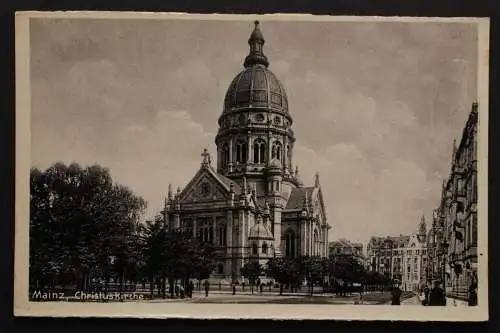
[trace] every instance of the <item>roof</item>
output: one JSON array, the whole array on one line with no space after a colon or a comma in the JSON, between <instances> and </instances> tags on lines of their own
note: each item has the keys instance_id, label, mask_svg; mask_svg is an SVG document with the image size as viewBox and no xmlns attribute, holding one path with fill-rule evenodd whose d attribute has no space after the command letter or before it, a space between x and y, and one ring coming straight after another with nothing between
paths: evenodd
<instances>
[{"instance_id":1,"label":"roof","mask_svg":"<svg viewBox=\"0 0 500 333\"><path fill-rule=\"evenodd\" d=\"M261 223L257 223L250 229L248 238L251 239L274 239L270 231Z\"/></svg>"},{"instance_id":2,"label":"roof","mask_svg":"<svg viewBox=\"0 0 500 333\"><path fill-rule=\"evenodd\" d=\"M218 179L228 187L230 188L231 184L233 184L234 188L235 194L240 194L241 192L241 186L237 183L223 175L218 173L212 168L212 170L214 174Z\"/></svg>"},{"instance_id":3,"label":"roof","mask_svg":"<svg viewBox=\"0 0 500 333\"><path fill-rule=\"evenodd\" d=\"M312 197L312 194L315 187L303 187L301 188L294 188L291 193L289 199L285 208L285 210L293 210L302 209L306 193L307 193L309 199L313 198Z\"/></svg>"},{"instance_id":4,"label":"roof","mask_svg":"<svg viewBox=\"0 0 500 333\"><path fill-rule=\"evenodd\" d=\"M387 242L394 244L396 244L399 246L403 246L407 244L410 238L410 236L406 235L402 235L398 236L389 236L385 237L375 236L370 239L370 243L371 243L375 245L380 245Z\"/></svg>"}]
</instances>

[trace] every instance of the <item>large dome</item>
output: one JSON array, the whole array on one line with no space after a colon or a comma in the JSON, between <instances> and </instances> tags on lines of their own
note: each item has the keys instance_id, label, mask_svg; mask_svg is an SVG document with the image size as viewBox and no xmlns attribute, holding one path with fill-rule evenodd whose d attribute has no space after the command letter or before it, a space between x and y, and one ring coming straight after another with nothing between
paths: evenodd
<instances>
[{"instance_id":1,"label":"large dome","mask_svg":"<svg viewBox=\"0 0 500 333\"><path fill-rule=\"evenodd\" d=\"M236 76L231 83L225 97L224 107L225 111L242 108L255 107L264 107L284 111L288 111L288 104L285 90L282 84L272 72L262 64L255 64L245 69Z\"/></svg>"},{"instance_id":2,"label":"large dome","mask_svg":"<svg viewBox=\"0 0 500 333\"><path fill-rule=\"evenodd\" d=\"M269 62L263 51L263 46L265 41L259 27L259 22L256 20L254 29L248 41L250 48L250 52L244 60L244 65L245 69L238 74L232 81L225 96L224 105L224 112L246 108L265 108L272 109L279 112L288 112L288 103L284 87L277 78L268 68Z\"/></svg>"}]
</instances>

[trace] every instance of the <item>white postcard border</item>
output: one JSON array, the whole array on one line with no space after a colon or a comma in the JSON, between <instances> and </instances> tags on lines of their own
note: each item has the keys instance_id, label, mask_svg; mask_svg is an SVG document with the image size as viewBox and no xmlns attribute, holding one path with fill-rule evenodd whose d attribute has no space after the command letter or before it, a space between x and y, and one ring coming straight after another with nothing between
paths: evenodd
<instances>
[{"instance_id":1,"label":"white postcard border","mask_svg":"<svg viewBox=\"0 0 500 333\"><path fill-rule=\"evenodd\" d=\"M244 15L168 13L110 12L17 12L15 21L16 35L16 106L15 231L14 312L15 316L86 317L188 318L270 319L369 320L448 321L481 321L488 320L488 201L488 110L489 48L489 18L439 18L326 16L300 14ZM30 73L29 23L30 18L48 18L87 19L91 18L112 19L249 20L343 21L358 21L451 22L478 23L478 53L479 51L478 83L479 117L478 144L478 305L474 307L421 307L358 305L321 305L305 304L299 305L275 304L196 304L179 302L151 303L140 302L104 303L29 302L28 295L29 244L29 185L30 155Z\"/></svg>"}]
</instances>

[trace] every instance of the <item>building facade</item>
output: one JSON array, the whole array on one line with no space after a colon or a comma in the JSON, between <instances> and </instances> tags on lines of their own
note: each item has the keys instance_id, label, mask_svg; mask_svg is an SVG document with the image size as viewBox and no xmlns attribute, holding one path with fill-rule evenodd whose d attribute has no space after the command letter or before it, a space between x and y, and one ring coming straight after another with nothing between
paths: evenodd
<instances>
[{"instance_id":1,"label":"building facade","mask_svg":"<svg viewBox=\"0 0 500 333\"><path fill-rule=\"evenodd\" d=\"M427 272L427 235L425 218L423 216L416 232L408 236L402 235L395 237L391 236L385 237L372 237L367 246L367 267L369 270L379 272L387 277L400 282L403 290L411 291L418 290L426 280Z\"/></svg>"},{"instance_id":2,"label":"building facade","mask_svg":"<svg viewBox=\"0 0 500 333\"><path fill-rule=\"evenodd\" d=\"M353 243L348 240L344 239L340 239L329 243L329 258L346 257L351 258L355 260L359 264L365 268L366 259L363 253L363 243Z\"/></svg>"},{"instance_id":3,"label":"building facade","mask_svg":"<svg viewBox=\"0 0 500 333\"><path fill-rule=\"evenodd\" d=\"M218 245L224 259L217 266L216 274L220 277L230 277L233 281L240 278L240 268L249 260L257 260L263 264L270 258L277 256L297 257L303 255L328 256L328 225L318 173L314 178L313 186L304 186L297 166L293 166L295 135L292 129L293 119L290 113L285 88L269 69L269 62L263 51L264 39L257 21L255 27L248 41L250 51L243 64L244 68L231 82L225 96L222 114L218 119L219 129L215 139L217 150L217 161L214 165L208 152L204 150L200 169L183 190L174 194L170 187L166 207L166 220L170 227L191 230L194 236Z\"/></svg>"},{"instance_id":4,"label":"building facade","mask_svg":"<svg viewBox=\"0 0 500 333\"><path fill-rule=\"evenodd\" d=\"M444 282L448 295L453 298L462 299L467 298L469 288L473 285L477 285L477 137L478 115L478 103L474 102L459 143L454 142L451 161L450 176L443 182L440 202L434 213L433 225L428 235L430 253L432 253L432 259L429 263L428 281L431 283L437 280Z\"/></svg>"}]
</instances>

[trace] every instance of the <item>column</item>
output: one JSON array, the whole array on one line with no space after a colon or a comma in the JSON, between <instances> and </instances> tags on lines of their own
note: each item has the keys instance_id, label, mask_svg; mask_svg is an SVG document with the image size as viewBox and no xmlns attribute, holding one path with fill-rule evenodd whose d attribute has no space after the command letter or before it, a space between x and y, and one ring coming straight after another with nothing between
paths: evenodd
<instances>
[{"instance_id":1,"label":"column","mask_svg":"<svg viewBox=\"0 0 500 333\"><path fill-rule=\"evenodd\" d=\"M306 229L306 221L301 221L300 228L300 253L301 255L305 255L306 253L306 240L307 236Z\"/></svg>"},{"instance_id":2,"label":"column","mask_svg":"<svg viewBox=\"0 0 500 333\"><path fill-rule=\"evenodd\" d=\"M253 159L254 154L253 151L254 147L253 146L253 137L251 136L248 137L248 143L247 141L248 146L247 151L248 156L247 157L247 163L255 163L255 161Z\"/></svg>"},{"instance_id":3,"label":"column","mask_svg":"<svg viewBox=\"0 0 500 333\"><path fill-rule=\"evenodd\" d=\"M286 135L284 136L283 137L283 142L282 160L282 164L284 168L284 169L288 169L288 150L287 148L288 144L288 140Z\"/></svg>"},{"instance_id":4,"label":"column","mask_svg":"<svg viewBox=\"0 0 500 333\"><path fill-rule=\"evenodd\" d=\"M193 218L193 223L192 228L193 238L196 238L197 236L197 222L196 218Z\"/></svg>"},{"instance_id":5,"label":"column","mask_svg":"<svg viewBox=\"0 0 500 333\"><path fill-rule=\"evenodd\" d=\"M314 242L313 235L313 223L312 221L308 221L309 231L309 235L308 235L310 240L309 249L309 255L313 255Z\"/></svg>"},{"instance_id":6,"label":"column","mask_svg":"<svg viewBox=\"0 0 500 333\"><path fill-rule=\"evenodd\" d=\"M233 284L236 278L235 273L235 266L233 250L233 215L231 210L228 210L226 213L226 255L228 259L227 262L229 262L232 282Z\"/></svg>"},{"instance_id":7,"label":"column","mask_svg":"<svg viewBox=\"0 0 500 333\"><path fill-rule=\"evenodd\" d=\"M218 239L216 223L216 218L215 214L212 218L213 237L212 242L213 240L213 244L217 245L218 243L217 241Z\"/></svg>"},{"instance_id":8,"label":"column","mask_svg":"<svg viewBox=\"0 0 500 333\"><path fill-rule=\"evenodd\" d=\"M229 141L229 162L228 164L229 168L229 172L232 172L233 168L233 141L231 138Z\"/></svg>"}]
</instances>

